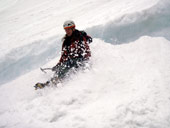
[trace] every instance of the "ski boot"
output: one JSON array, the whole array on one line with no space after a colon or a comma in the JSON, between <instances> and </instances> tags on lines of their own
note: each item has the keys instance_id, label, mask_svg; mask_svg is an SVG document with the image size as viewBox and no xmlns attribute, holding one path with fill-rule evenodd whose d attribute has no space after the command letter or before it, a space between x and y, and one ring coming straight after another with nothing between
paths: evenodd
<instances>
[{"instance_id":1,"label":"ski boot","mask_svg":"<svg viewBox=\"0 0 170 128\"><path fill-rule=\"evenodd\" d=\"M50 80L53 85L57 85L60 81L59 81L58 77L53 77L55 78L51 78L51 80Z\"/></svg>"},{"instance_id":2,"label":"ski boot","mask_svg":"<svg viewBox=\"0 0 170 128\"><path fill-rule=\"evenodd\" d=\"M44 88L45 86L49 86L49 82L50 83L48 80L46 83L36 83L34 87L35 87L35 90Z\"/></svg>"}]
</instances>

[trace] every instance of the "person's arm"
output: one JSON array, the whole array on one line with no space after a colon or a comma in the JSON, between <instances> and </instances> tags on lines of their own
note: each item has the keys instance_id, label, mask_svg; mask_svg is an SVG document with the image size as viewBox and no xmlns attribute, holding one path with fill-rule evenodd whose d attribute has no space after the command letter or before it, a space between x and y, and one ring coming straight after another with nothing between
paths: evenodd
<instances>
[{"instance_id":1,"label":"person's arm","mask_svg":"<svg viewBox=\"0 0 170 128\"><path fill-rule=\"evenodd\" d=\"M89 44L84 36L83 35L78 44L80 48L79 49L80 51L78 52L82 54L80 55L82 55L84 59L88 59L91 55L90 48L89 49Z\"/></svg>"},{"instance_id":2,"label":"person's arm","mask_svg":"<svg viewBox=\"0 0 170 128\"><path fill-rule=\"evenodd\" d=\"M85 53L84 59L85 57L85 59L90 57L91 55L91 53L89 45L86 39L84 39L84 43ZM91 38L91 37L90 36L90 38Z\"/></svg>"}]
</instances>

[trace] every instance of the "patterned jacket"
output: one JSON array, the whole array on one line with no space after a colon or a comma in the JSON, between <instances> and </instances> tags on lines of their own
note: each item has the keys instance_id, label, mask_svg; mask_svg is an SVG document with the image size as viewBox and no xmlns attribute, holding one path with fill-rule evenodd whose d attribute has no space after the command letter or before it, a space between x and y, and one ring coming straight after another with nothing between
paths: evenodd
<instances>
[{"instance_id":1,"label":"patterned jacket","mask_svg":"<svg viewBox=\"0 0 170 128\"><path fill-rule=\"evenodd\" d=\"M91 54L90 48L89 47L89 43L93 42L92 41L92 38L85 33L87 32L76 30L75 30L72 35L72 36L68 37L70 36L65 35L65 37L63 37L63 39L62 52L61 57L58 64L61 64L67 61L72 61L70 60L77 59L88 60L90 58Z\"/></svg>"}]
</instances>

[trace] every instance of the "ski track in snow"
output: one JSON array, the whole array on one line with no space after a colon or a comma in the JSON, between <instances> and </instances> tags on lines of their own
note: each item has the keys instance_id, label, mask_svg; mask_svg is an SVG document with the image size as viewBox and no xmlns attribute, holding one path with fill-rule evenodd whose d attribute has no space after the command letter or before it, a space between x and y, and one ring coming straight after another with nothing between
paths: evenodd
<instances>
[{"instance_id":1,"label":"ski track in snow","mask_svg":"<svg viewBox=\"0 0 170 128\"><path fill-rule=\"evenodd\" d=\"M139 2L129 1L125 2L119 1L113 5L114 1L105 0L96 2L92 1L86 1L82 3L75 0L59 1L58 5L53 4L44 0L43 1L37 0L35 3L31 0L27 4L27 8L23 0L18 0L15 5L10 0L6 1L1 0L5 6L0 10L0 14L11 14L0 19L1 24L0 27L4 32L0 37L5 42L0 42L3 47L0 55L2 55L0 63L0 80L2 85L0 87L0 128L40 128L44 127L51 128L57 127L62 128L158 128L169 128L170 124L170 65L170 41L169 6L169 0L164 0L159 2L151 0L152 4L142 7L147 4L145 0ZM76 20L80 26L82 21L88 25L83 26L89 34L94 37L94 41L90 46L92 51L91 68L73 75L57 87L51 87L40 90L34 91L33 85L38 81L45 81L51 77L53 73L42 74L38 68L39 66L50 67L56 64L58 60L61 45L59 43L62 36L58 33L63 32L58 26L62 24L63 20L70 14L74 14L78 11ZM52 21L43 25L44 29L40 30L42 21L54 20L54 17L66 13L66 10L70 12L61 18L59 22ZM85 9L90 9L93 7L92 11L87 11L87 16L92 18L87 21L81 16ZM70 2L75 3L75 7L70 5L64 10L61 5L66 2ZM25 32L29 30L29 32L14 39L16 35ZM4 44L13 41L8 50ZM54 29L51 30L55 25L59 28L57 35ZM30 19L33 23L29 25L28 15L35 18ZM97 10L102 14L92 17L91 13L97 14ZM22 23L11 28L13 22ZM108 15L108 13L112 14L118 12L113 18ZM55 6L57 6L61 14L55 11ZM10 32L12 33L9 39L5 39ZM38 28L35 32L28 28ZM11 11L17 11L14 15ZM120 11L121 6L125 8ZM16 27L21 29L15 31ZM96 6L101 6L100 10ZM8 1L12 3L7 5ZM110 8L114 5L114 9ZM114 44L122 44L120 45L112 45ZM19 18L14 21L15 18Z\"/></svg>"}]
</instances>

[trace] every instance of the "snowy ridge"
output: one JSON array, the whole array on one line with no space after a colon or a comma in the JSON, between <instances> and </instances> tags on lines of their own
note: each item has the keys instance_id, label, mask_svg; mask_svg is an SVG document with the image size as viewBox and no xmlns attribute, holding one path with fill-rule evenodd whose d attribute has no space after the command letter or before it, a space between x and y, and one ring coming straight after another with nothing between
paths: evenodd
<instances>
[{"instance_id":1,"label":"snowy ridge","mask_svg":"<svg viewBox=\"0 0 170 128\"><path fill-rule=\"evenodd\" d=\"M51 59L52 59L58 55L58 54L61 50L61 38L60 40L59 37L53 37L49 38L46 40L42 40L36 41L30 44L23 46L17 48L12 50L11 52L7 54L3 57L1 57L0 64L0 85L10 81L18 77L19 76L24 74L30 71L31 70L41 66L46 63Z\"/></svg>"},{"instance_id":2,"label":"snowy ridge","mask_svg":"<svg viewBox=\"0 0 170 128\"><path fill-rule=\"evenodd\" d=\"M68 19L72 19L76 21L77 28L82 29L86 29L87 27L91 27L95 25L99 25L118 18L126 13L131 13L143 10L151 7L156 4L158 0L150 0L149 4L147 0L142 0L139 2L135 0L126 0L126 2L123 0L100 0L102 1L92 0L81 1L73 0L56 0L58 1L50 0L28 0L30 1L22 0L18 0L14 6L10 7L4 11L0 13L1 17L0 22L0 31L1 33L0 38L0 42L1 48L0 57L10 52L14 48L20 47L27 44L36 41L34 40L46 39L57 35L58 34L64 34L62 26L63 22ZM6 1L11 2L11 0L4 0ZM68 5L66 9L65 5ZM5 44L10 44L8 46Z\"/></svg>"},{"instance_id":3,"label":"snowy ridge","mask_svg":"<svg viewBox=\"0 0 170 128\"><path fill-rule=\"evenodd\" d=\"M165 0L158 2L156 5L148 9L143 10L141 11L128 14L124 14L124 15L116 19L117 20L109 21L108 23L100 25L95 26L86 30L90 33L94 37L99 38L106 41L107 42L109 42L113 44L118 44L127 43L135 40L142 36L148 35L153 37L162 36L170 40L170 3L168 0Z\"/></svg>"}]
</instances>

